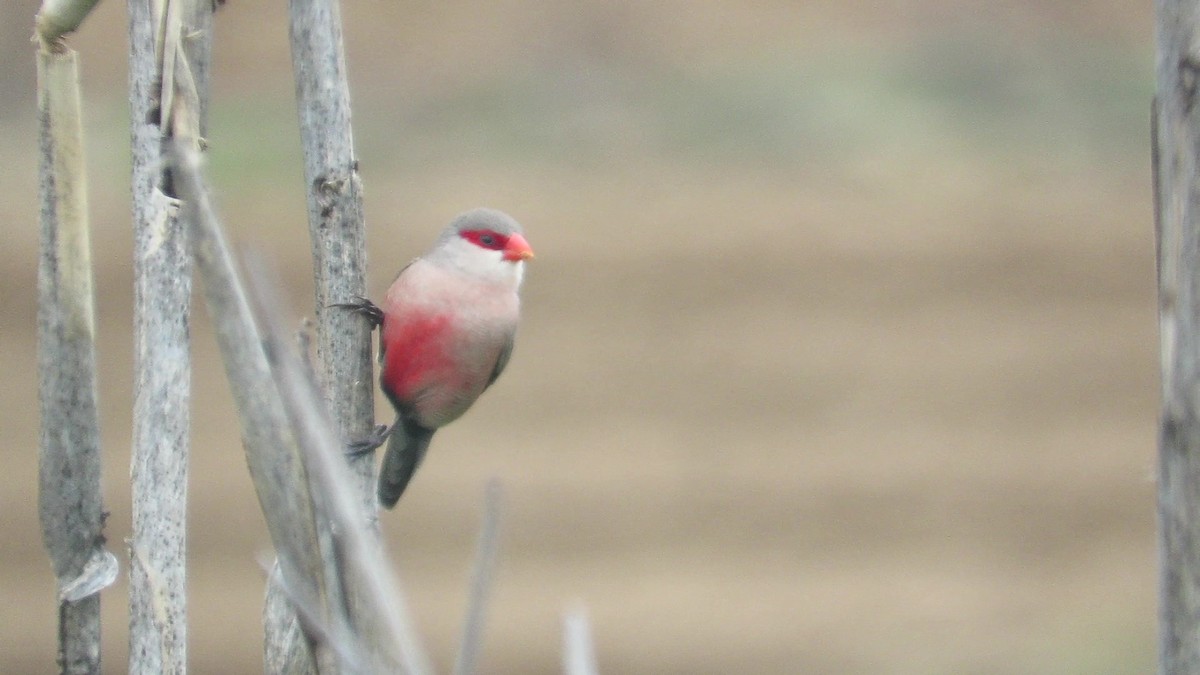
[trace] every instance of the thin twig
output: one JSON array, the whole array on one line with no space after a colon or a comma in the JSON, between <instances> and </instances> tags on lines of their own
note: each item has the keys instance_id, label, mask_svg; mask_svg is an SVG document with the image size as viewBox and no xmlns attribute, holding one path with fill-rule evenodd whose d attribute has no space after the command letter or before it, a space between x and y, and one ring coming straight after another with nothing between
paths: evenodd
<instances>
[{"instance_id":1,"label":"thin twig","mask_svg":"<svg viewBox=\"0 0 1200 675\"><path fill-rule=\"evenodd\" d=\"M487 601L490 597L495 568L498 556L500 523L503 503L503 490L498 478L489 479L485 493L484 514L471 576L467 610L463 625L459 651L454 670L456 675L467 675L474 672L483 643L483 631L486 620Z\"/></svg>"},{"instance_id":2,"label":"thin twig","mask_svg":"<svg viewBox=\"0 0 1200 675\"><path fill-rule=\"evenodd\" d=\"M585 610L580 606L567 611L563 620L564 625L563 642L563 668L565 675L597 675L598 671L589 621Z\"/></svg>"}]
</instances>

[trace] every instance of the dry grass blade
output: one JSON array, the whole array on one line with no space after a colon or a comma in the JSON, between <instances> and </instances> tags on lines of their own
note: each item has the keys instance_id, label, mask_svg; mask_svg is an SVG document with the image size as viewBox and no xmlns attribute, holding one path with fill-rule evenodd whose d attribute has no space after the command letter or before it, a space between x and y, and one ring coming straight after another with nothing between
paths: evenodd
<instances>
[{"instance_id":1,"label":"dry grass blade","mask_svg":"<svg viewBox=\"0 0 1200 675\"><path fill-rule=\"evenodd\" d=\"M334 589L327 588L315 508L308 487L308 476L262 345L259 333L225 237L213 213L206 188L200 176L199 155L194 148L194 141L176 139L172 144L173 171L184 206L184 219L189 225L197 267L203 279L206 300L217 334L217 339L238 410L247 462L289 592L320 608L323 624L332 625L332 608L340 604L329 596ZM317 653L319 671L333 671L328 655Z\"/></svg>"},{"instance_id":2,"label":"dry grass blade","mask_svg":"<svg viewBox=\"0 0 1200 675\"><path fill-rule=\"evenodd\" d=\"M456 675L465 675L475 672L477 660L482 647L487 605L490 594L498 554L500 525L503 501L503 489L498 479L494 478L488 482L485 494L484 515L471 577L467 610L464 622L459 651L454 670Z\"/></svg>"},{"instance_id":3,"label":"dry grass blade","mask_svg":"<svg viewBox=\"0 0 1200 675\"><path fill-rule=\"evenodd\" d=\"M318 649L330 654L336 659L339 673L346 674L383 672L378 668L370 667L364 661L366 652L360 640L348 629L343 615L333 624L326 623L321 616L321 608L315 605L312 600L283 580L277 559L274 563L262 559L259 562L268 583L278 584L280 593L268 596L268 603L283 600L287 602L286 610L296 617L295 625L300 634L296 638L310 640ZM290 664L268 660L268 666L265 670L272 673L279 672L292 674L307 669L307 664Z\"/></svg>"},{"instance_id":4,"label":"dry grass blade","mask_svg":"<svg viewBox=\"0 0 1200 675\"><path fill-rule=\"evenodd\" d=\"M576 607L568 611L564 616L563 651L563 670L566 675L598 675L595 653L589 622L586 613L582 607Z\"/></svg>"},{"instance_id":5,"label":"dry grass blade","mask_svg":"<svg viewBox=\"0 0 1200 675\"><path fill-rule=\"evenodd\" d=\"M343 449L334 431L319 391L308 369L297 355L281 312L282 302L270 275L261 260L253 258L247 261L249 288L264 325L263 334L288 414L295 427L314 492L333 533L339 553L338 584L355 577L363 582L375 624L386 629L380 633L360 636L370 654L369 661L377 672L394 671L392 645L399 649L398 660L405 672L420 675L434 672L415 631L397 580L393 575L371 526L362 516L357 504L357 491L343 457Z\"/></svg>"}]
</instances>

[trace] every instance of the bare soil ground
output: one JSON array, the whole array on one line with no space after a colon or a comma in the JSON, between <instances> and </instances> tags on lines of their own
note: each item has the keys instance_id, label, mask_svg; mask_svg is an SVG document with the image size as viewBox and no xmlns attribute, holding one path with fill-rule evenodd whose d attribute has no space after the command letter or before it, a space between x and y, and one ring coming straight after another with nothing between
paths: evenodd
<instances>
[{"instance_id":1,"label":"bare soil ground","mask_svg":"<svg viewBox=\"0 0 1200 675\"><path fill-rule=\"evenodd\" d=\"M502 555L483 662L484 673L557 673L562 611L580 602L591 617L603 673L1143 673L1154 662L1154 462L1157 374L1152 223L1146 142L1151 53L1148 11L1113 2L1046 14L1039 3L915 3L888 21L853 7L762 3L734 11L717 4L509 3L482 9L414 3L347 5L347 31L368 210L373 293L459 209L487 203L520 217L539 256L527 274L524 325L507 375L466 418L440 433L427 463L385 529L423 633L440 667L451 665L485 481L500 476L508 494ZM3 43L11 64L3 86L24 93L0 105L0 218L8 224L0 257L0 399L8 457L1 477L0 672L49 672L54 662L53 580L41 544L36 509L35 185L27 47ZM308 252L281 10L232 2L220 12L212 154L223 215L239 241L271 250L288 270L297 316L309 307ZM260 670L261 557L270 549L244 465L229 397L203 311L196 317L195 430L190 495L191 669L201 674ZM132 339L121 6L104 4L74 44L83 52L91 153L110 546L125 560ZM123 581L104 595L106 668L124 669L126 612ZM1068 71L1072 52L1107 47L1104 68ZM960 41L991 51L954 71ZM33 5L7 0L0 7L21 27ZM1057 30L1066 46L1045 46Z\"/></svg>"}]
</instances>

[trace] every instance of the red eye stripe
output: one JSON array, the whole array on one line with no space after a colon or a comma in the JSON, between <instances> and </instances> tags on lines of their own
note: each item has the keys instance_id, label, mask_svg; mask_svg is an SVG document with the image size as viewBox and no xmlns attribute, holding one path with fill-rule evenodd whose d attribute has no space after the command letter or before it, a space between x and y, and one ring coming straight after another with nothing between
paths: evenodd
<instances>
[{"instance_id":1,"label":"red eye stripe","mask_svg":"<svg viewBox=\"0 0 1200 675\"><path fill-rule=\"evenodd\" d=\"M471 230L462 232L460 236L478 246L492 250L503 250L508 242L508 237L491 230Z\"/></svg>"}]
</instances>

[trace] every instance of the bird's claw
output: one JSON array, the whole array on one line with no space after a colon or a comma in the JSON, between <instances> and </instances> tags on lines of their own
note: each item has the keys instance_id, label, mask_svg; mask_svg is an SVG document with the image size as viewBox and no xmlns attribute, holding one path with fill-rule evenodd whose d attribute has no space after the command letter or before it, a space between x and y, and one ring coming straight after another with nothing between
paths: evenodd
<instances>
[{"instance_id":1,"label":"bird's claw","mask_svg":"<svg viewBox=\"0 0 1200 675\"><path fill-rule=\"evenodd\" d=\"M386 425L377 425L366 437L356 441L347 444L346 451L347 456L357 457L373 451L382 445L390 435L393 428Z\"/></svg>"},{"instance_id":2,"label":"bird's claw","mask_svg":"<svg viewBox=\"0 0 1200 675\"><path fill-rule=\"evenodd\" d=\"M383 322L384 317L383 312L377 305L367 298L360 296L353 296L355 301L347 303L336 303L328 305L328 307L344 309L354 312L367 318L371 325L372 329L379 327Z\"/></svg>"}]
</instances>

